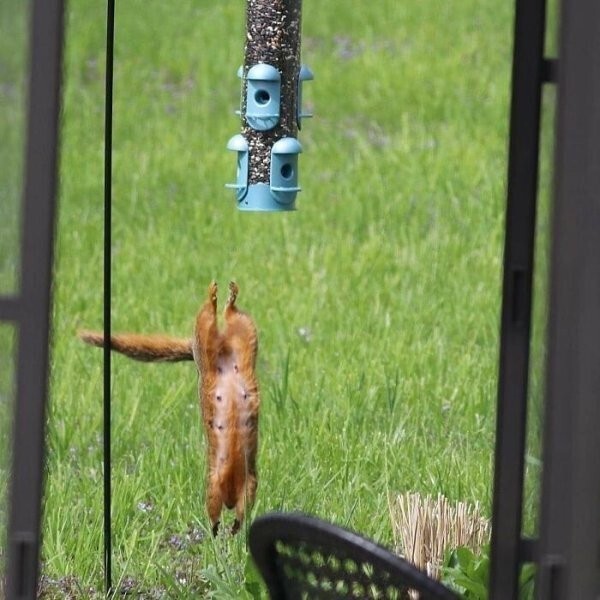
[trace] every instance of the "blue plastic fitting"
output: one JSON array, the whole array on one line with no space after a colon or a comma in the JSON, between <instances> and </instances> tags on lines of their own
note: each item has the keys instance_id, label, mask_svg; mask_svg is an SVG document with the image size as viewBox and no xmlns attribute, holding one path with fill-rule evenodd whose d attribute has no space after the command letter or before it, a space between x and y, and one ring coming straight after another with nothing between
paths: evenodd
<instances>
[{"instance_id":1,"label":"blue plastic fitting","mask_svg":"<svg viewBox=\"0 0 600 600\"><path fill-rule=\"evenodd\" d=\"M293 137L283 137L272 144L269 183L249 183L249 144L242 134L232 136L227 145L228 149L237 152L237 171L235 183L226 184L226 187L235 189L238 209L242 211L272 212L295 211L295 198L301 189L298 184L298 156L302 151L302 145ZM281 98L281 75L275 67L265 63L258 63L249 69L246 76L245 120L248 126L258 131L267 131L277 126L280 120ZM296 120L300 130L302 119L314 116L302 109L302 88L305 81L314 79L312 71L306 66L302 64L297 77ZM237 76L244 80L244 68L240 66ZM241 115L241 110L236 112Z\"/></svg>"},{"instance_id":2,"label":"blue plastic fitting","mask_svg":"<svg viewBox=\"0 0 600 600\"><path fill-rule=\"evenodd\" d=\"M247 193L237 205L239 210L243 211L262 212L274 212L291 211L295 210L294 204L282 204L277 201L271 191L270 185L266 183L257 183L248 185Z\"/></svg>"},{"instance_id":3,"label":"blue plastic fitting","mask_svg":"<svg viewBox=\"0 0 600 600\"><path fill-rule=\"evenodd\" d=\"M232 188L236 190L236 197L239 203L246 196L248 189L249 150L247 141L240 133L230 138L227 145L227 149L237 152L237 167L236 182L231 184L226 184L226 188Z\"/></svg>"},{"instance_id":4,"label":"blue plastic fitting","mask_svg":"<svg viewBox=\"0 0 600 600\"><path fill-rule=\"evenodd\" d=\"M312 113L304 112L302 104L303 88L303 82L315 79L314 75L310 68L305 65L301 65L298 77L297 106L297 121L298 129L301 129L302 124L301 121L304 118L309 118L314 117Z\"/></svg>"},{"instance_id":5,"label":"blue plastic fitting","mask_svg":"<svg viewBox=\"0 0 600 600\"><path fill-rule=\"evenodd\" d=\"M246 113L245 117L249 126L260 131L265 131L273 128L279 123L280 113L281 77L278 70L274 67L265 63L258 63L249 69L247 74Z\"/></svg>"},{"instance_id":6,"label":"blue plastic fitting","mask_svg":"<svg viewBox=\"0 0 600 600\"><path fill-rule=\"evenodd\" d=\"M303 151L300 143L294 138L289 137L281 139L274 143L271 152L271 160L270 183L258 183L248 185L248 144L242 135L238 134L229 140L227 148L238 152L237 182L233 184L227 184L227 187L235 189L239 209L243 211L272 212L291 211L295 210L295 200L297 193L301 189L298 185L298 155Z\"/></svg>"},{"instance_id":7,"label":"blue plastic fitting","mask_svg":"<svg viewBox=\"0 0 600 600\"><path fill-rule=\"evenodd\" d=\"M293 205L298 191L300 191L300 187L298 187L298 156L302 151L301 145L295 138L285 137L274 143L272 148L271 155L270 184L271 192L279 203L285 205Z\"/></svg>"}]
</instances>

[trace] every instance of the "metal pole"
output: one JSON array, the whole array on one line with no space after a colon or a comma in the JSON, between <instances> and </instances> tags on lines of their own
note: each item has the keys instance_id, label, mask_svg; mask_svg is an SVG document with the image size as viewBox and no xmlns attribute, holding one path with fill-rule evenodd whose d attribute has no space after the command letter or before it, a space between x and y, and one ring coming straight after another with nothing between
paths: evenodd
<instances>
[{"instance_id":1,"label":"metal pole","mask_svg":"<svg viewBox=\"0 0 600 600\"><path fill-rule=\"evenodd\" d=\"M111 289L112 199L112 116L113 94L114 36L114 26L115 0L107 0L106 69L105 94L105 143L104 188L104 256L103 273L104 277L103 290L103 331L105 340L111 340ZM103 349L103 493L104 531L104 563L105 589L107 597L112 594L112 538L111 505L111 363L110 343L106 343Z\"/></svg>"},{"instance_id":2,"label":"metal pole","mask_svg":"<svg viewBox=\"0 0 600 600\"><path fill-rule=\"evenodd\" d=\"M531 310L538 169L541 89L544 77L543 49L545 28L545 0L516 0L508 170L508 179L501 324L494 481L493 518L491 549L490 599L518 598L518 581L519 565L522 554L521 535L524 459L526 429Z\"/></svg>"}]
</instances>

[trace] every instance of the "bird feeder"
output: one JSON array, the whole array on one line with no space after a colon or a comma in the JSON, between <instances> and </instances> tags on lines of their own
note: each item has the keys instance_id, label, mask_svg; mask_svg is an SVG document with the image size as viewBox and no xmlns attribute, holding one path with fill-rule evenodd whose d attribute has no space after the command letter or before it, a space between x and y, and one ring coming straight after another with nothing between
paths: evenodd
<instances>
[{"instance_id":1,"label":"bird feeder","mask_svg":"<svg viewBox=\"0 0 600 600\"><path fill-rule=\"evenodd\" d=\"M298 175L298 155L303 151L297 138L302 119L310 115L303 110L301 98L303 82L313 78L312 72L300 62L301 0L247 0L246 19L246 39L243 65L238 71L242 86L240 114L242 131L228 141L227 148L238 153L236 182L226 186L234 189L238 208L244 211L278 212L295 210L296 194L300 191Z\"/></svg>"}]
</instances>

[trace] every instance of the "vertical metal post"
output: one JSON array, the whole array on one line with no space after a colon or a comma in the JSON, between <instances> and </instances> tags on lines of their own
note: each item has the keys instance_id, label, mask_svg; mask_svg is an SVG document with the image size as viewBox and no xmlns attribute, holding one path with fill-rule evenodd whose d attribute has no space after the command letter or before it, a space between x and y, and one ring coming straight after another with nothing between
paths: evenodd
<instances>
[{"instance_id":1,"label":"vertical metal post","mask_svg":"<svg viewBox=\"0 0 600 600\"><path fill-rule=\"evenodd\" d=\"M18 322L18 347L15 414L13 429L13 454L8 537L7 599L35 599L37 590L44 442L49 350L48 345L51 295L50 290L54 231L61 62L63 31L63 0L33 0L30 36L30 67L28 121L21 247L20 293L18 298L3 305Z\"/></svg>"},{"instance_id":2,"label":"vertical metal post","mask_svg":"<svg viewBox=\"0 0 600 600\"><path fill-rule=\"evenodd\" d=\"M114 40L115 0L107 0L106 45L105 111L104 186L104 225L103 304L103 325L104 339L111 340L111 333L112 247L112 115L113 93ZM103 349L103 463L104 563L105 589L108 598L112 593L112 521L111 498L112 494L111 441L111 359L110 344L106 343Z\"/></svg>"},{"instance_id":3,"label":"vertical metal post","mask_svg":"<svg viewBox=\"0 0 600 600\"><path fill-rule=\"evenodd\" d=\"M522 512L523 478L526 428L532 287L538 168L541 91L544 73L543 51L545 27L545 0L517 0L515 16L508 168L508 179L500 347L500 358L498 388L490 587L490 599L518 598L518 577Z\"/></svg>"},{"instance_id":4,"label":"vertical metal post","mask_svg":"<svg viewBox=\"0 0 600 600\"><path fill-rule=\"evenodd\" d=\"M600 3L596 0L562 0L559 84L557 100L557 132L555 158L555 187L552 234L546 405L538 598L559 600L600 598L600 209Z\"/></svg>"}]
</instances>

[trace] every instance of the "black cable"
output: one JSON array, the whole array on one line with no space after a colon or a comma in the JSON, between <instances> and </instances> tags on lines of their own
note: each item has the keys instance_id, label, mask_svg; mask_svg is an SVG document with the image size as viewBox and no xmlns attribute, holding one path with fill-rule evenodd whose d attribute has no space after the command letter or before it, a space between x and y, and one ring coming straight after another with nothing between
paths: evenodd
<instances>
[{"instance_id":1,"label":"black cable","mask_svg":"<svg viewBox=\"0 0 600 600\"><path fill-rule=\"evenodd\" d=\"M112 174L112 118L113 84L114 25L115 0L107 0L106 74L105 87L105 141L104 156L105 160L104 185L104 250L103 329L105 341L103 355L103 425L104 499L104 565L105 587L107 597L112 596L112 546L111 513L111 399L110 391L111 383L111 359L110 348L111 326L111 278Z\"/></svg>"}]
</instances>

